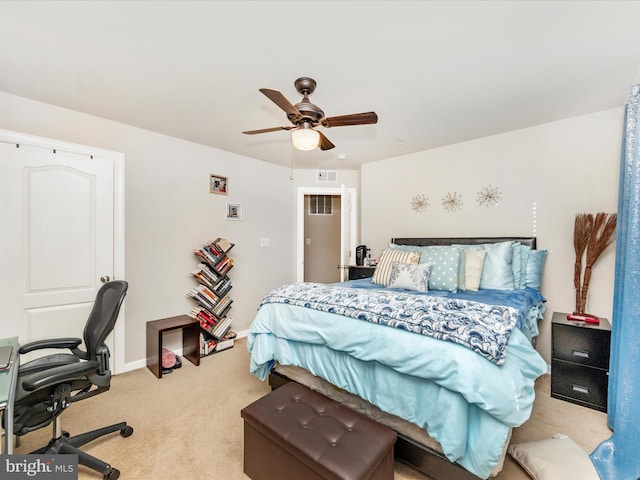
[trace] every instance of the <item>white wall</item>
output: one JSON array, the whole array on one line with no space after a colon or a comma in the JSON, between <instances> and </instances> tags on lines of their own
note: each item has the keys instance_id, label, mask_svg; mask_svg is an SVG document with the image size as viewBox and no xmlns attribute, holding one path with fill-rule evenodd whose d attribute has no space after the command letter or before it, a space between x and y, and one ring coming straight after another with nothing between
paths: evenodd
<instances>
[{"instance_id":1,"label":"white wall","mask_svg":"<svg viewBox=\"0 0 640 480\"><path fill-rule=\"evenodd\" d=\"M222 236L237 244L232 253L237 265L232 270L235 330L247 329L260 299L271 289L295 279L295 192L298 187L361 187L360 198L361 235L357 243L365 243L378 255L392 236L483 235L531 235L533 230L532 204L537 203L537 234L540 248L549 249L542 292L547 298L548 314L542 324L539 349L549 361L550 311L570 311L574 308L572 230L576 212L616 211L619 158L623 116L621 108L364 165L359 176L356 170L340 171L334 184L316 182L314 170L285 168L189 142L0 92L0 128L123 152L125 156L126 206L126 275L131 285L125 308L127 320L125 361L144 362L146 321L189 312L193 302L184 296L194 283L188 273L197 262L191 252L199 243ZM611 318L615 253L610 246L594 269L587 311ZM475 204L478 191L489 184L502 191L501 203L489 209ZM230 177L229 196L208 194L208 176L211 172ZM456 213L444 212L440 200L450 191L462 195L463 207ZM224 221L225 202L229 201L243 203L243 222ZM431 206L421 215L411 210L410 199L419 193L428 196ZM271 238L271 248L259 247L262 237Z\"/></svg>"},{"instance_id":2,"label":"white wall","mask_svg":"<svg viewBox=\"0 0 640 480\"><path fill-rule=\"evenodd\" d=\"M196 246L221 236L236 244L231 253L236 265L231 269L234 329L240 331L247 329L254 317L260 299L273 288L292 281L295 273L295 182L290 181L290 171L285 168L148 131L0 92L0 129L9 130L122 152L125 156L125 273L130 286L126 302L125 361L134 366L143 366L146 355L146 321L188 313L194 304L185 294L195 284L189 273L198 262L192 251ZM209 194L208 186L210 172L229 177L229 196ZM242 221L227 221L223 218L227 201L243 203ZM271 238L271 248L260 247L261 237Z\"/></svg>"},{"instance_id":3,"label":"white wall","mask_svg":"<svg viewBox=\"0 0 640 480\"><path fill-rule=\"evenodd\" d=\"M493 136L364 165L361 171L361 241L372 248L372 254L378 255L393 236L473 236L532 235L534 230L533 205L537 205L536 226L539 249L548 249L542 291L547 299L547 313L541 327L538 349L546 360L550 360L550 320L552 311L573 311L575 305L573 231L575 214L585 212L616 212L623 109L620 108ZM590 313L611 318L612 306L615 249L612 244L594 267L587 308ZM489 185L497 187L502 194L500 203L492 208L480 207L476 201L479 190ZM453 213L445 212L441 203L444 196L454 192L461 196L463 204L460 210ZM430 205L425 213L416 213L411 208L411 199L419 193L428 197Z\"/></svg>"}]
</instances>

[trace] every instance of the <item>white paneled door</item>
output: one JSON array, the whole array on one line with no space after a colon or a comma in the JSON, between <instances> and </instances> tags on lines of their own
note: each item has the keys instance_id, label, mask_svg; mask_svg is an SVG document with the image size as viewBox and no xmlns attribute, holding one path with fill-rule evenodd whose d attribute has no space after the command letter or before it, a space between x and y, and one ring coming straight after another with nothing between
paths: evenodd
<instances>
[{"instance_id":1,"label":"white paneled door","mask_svg":"<svg viewBox=\"0 0 640 480\"><path fill-rule=\"evenodd\" d=\"M73 152L36 145L0 142L0 211L2 216L0 242L0 337L18 336L21 343L46 338L69 337L82 337L84 326L97 292L103 282L114 278L114 159ZM108 340L112 356L115 350L114 333Z\"/></svg>"}]
</instances>

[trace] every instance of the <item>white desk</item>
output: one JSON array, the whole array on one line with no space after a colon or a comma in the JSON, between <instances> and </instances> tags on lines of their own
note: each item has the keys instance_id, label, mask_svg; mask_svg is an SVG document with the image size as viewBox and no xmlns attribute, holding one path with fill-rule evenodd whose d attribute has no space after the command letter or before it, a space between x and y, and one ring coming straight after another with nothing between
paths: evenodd
<instances>
[{"instance_id":1,"label":"white desk","mask_svg":"<svg viewBox=\"0 0 640 480\"><path fill-rule=\"evenodd\" d=\"M4 454L13 454L13 412L14 400L18 370L19 365L17 361L19 344L18 337L0 339L0 345L13 345L13 349L10 367L0 373L0 411L5 410L6 426L4 433L5 439Z\"/></svg>"}]
</instances>

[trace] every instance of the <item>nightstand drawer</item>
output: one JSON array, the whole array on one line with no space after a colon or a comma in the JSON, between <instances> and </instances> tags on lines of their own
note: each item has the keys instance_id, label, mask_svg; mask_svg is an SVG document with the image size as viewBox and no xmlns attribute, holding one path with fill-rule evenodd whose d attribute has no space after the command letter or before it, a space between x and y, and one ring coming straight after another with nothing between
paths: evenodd
<instances>
[{"instance_id":1,"label":"nightstand drawer","mask_svg":"<svg viewBox=\"0 0 640 480\"><path fill-rule=\"evenodd\" d=\"M354 280L372 277L375 271L375 267L360 266L349 266L348 274L349 280Z\"/></svg>"},{"instance_id":2,"label":"nightstand drawer","mask_svg":"<svg viewBox=\"0 0 640 480\"><path fill-rule=\"evenodd\" d=\"M552 397L558 398L606 412L607 404L608 372L605 370L562 361L553 359L552 361L551 392Z\"/></svg>"},{"instance_id":3,"label":"nightstand drawer","mask_svg":"<svg viewBox=\"0 0 640 480\"><path fill-rule=\"evenodd\" d=\"M605 369L609 369L610 341L610 332L606 330L597 330L586 327L554 324L552 338L552 357L555 359L567 360L566 361Z\"/></svg>"}]
</instances>

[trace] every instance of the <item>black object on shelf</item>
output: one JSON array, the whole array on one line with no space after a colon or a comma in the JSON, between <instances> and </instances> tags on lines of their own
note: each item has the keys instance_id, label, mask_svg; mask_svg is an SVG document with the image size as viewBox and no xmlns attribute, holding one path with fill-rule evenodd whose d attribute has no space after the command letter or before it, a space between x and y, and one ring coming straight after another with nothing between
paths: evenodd
<instances>
[{"instance_id":1,"label":"black object on shelf","mask_svg":"<svg viewBox=\"0 0 640 480\"><path fill-rule=\"evenodd\" d=\"M367 253L367 249L366 245L360 245L356 247L356 265L359 266L363 266L364 264Z\"/></svg>"}]
</instances>

